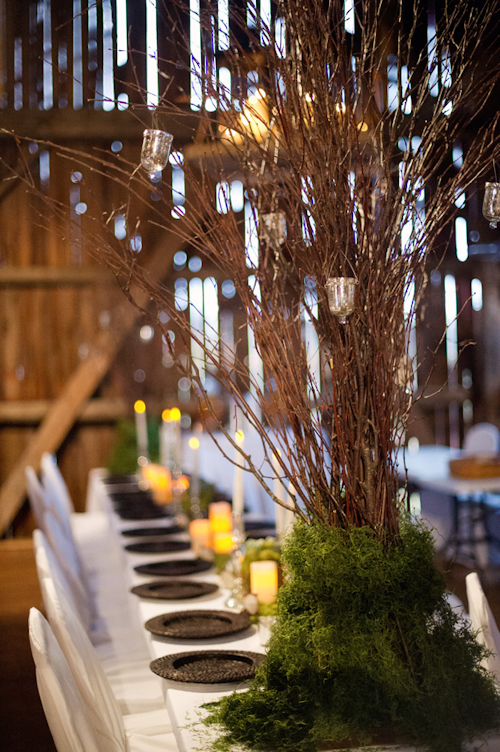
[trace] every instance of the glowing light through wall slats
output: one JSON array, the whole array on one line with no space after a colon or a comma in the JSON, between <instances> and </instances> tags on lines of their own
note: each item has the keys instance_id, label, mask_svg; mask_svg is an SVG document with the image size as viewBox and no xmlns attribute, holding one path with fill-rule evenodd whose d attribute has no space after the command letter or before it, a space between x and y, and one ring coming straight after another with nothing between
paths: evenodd
<instances>
[{"instance_id":1,"label":"glowing light through wall slats","mask_svg":"<svg viewBox=\"0 0 500 752\"><path fill-rule=\"evenodd\" d=\"M258 264L259 245L258 232L258 215L257 210L249 201L245 201L245 215L244 219L245 225L245 245L246 265L250 268L256 268Z\"/></svg>"},{"instance_id":2,"label":"glowing light through wall slats","mask_svg":"<svg viewBox=\"0 0 500 752\"><path fill-rule=\"evenodd\" d=\"M114 61L113 22L111 0L102 0L103 36L103 81L102 85L103 95L103 110L108 111L113 110L115 106L114 79Z\"/></svg>"},{"instance_id":3,"label":"glowing light through wall slats","mask_svg":"<svg viewBox=\"0 0 500 752\"><path fill-rule=\"evenodd\" d=\"M73 109L77 110L82 108L83 104L83 72L82 49L82 13L81 0L73 0Z\"/></svg>"},{"instance_id":4,"label":"glowing light through wall slats","mask_svg":"<svg viewBox=\"0 0 500 752\"><path fill-rule=\"evenodd\" d=\"M224 66L218 69L218 90L219 106L222 110L226 110L230 108L232 99L231 86L232 88L231 79L231 71Z\"/></svg>"},{"instance_id":5,"label":"glowing light through wall slats","mask_svg":"<svg viewBox=\"0 0 500 752\"><path fill-rule=\"evenodd\" d=\"M257 24L258 17L257 12L257 0L247 0L247 26L251 29L256 28Z\"/></svg>"},{"instance_id":6,"label":"glowing light through wall slats","mask_svg":"<svg viewBox=\"0 0 500 752\"><path fill-rule=\"evenodd\" d=\"M218 0L218 49L221 51L228 50L230 46L229 25L229 0Z\"/></svg>"},{"instance_id":7,"label":"glowing light through wall slats","mask_svg":"<svg viewBox=\"0 0 500 752\"><path fill-rule=\"evenodd\" d=\"M189 9L190 7L190 106L192 110L196 111L201 109L202 103L202 66L201 43L200 4L200 0L190 0Z\"/></svg>"},{"instance_id":8,"label":"glowing light through wall slats","mask_svg":"<svg viewBox=\"0 0 500 752\"><path fill-rule=\"evenodd\" d=\"M231 204L232 210L237 213L243 210L244 206L244 198L243 183L238 180L234 180L231 184L230 192Z\"/></svg>"},{"instance_id":9,"label":"glowing light through wall slats","mask_svg":"<svg viewBox=\"0 0 500 752\"><path fill-rule=\"evenodd\" d=\"M283 17L278 17L275 21L275 48L277 56L283 60L286 56L286 40L285 21Z\"/></svg>"},{"instance_id":10,"label":"glowing light through wall slats","mask_svg":"<svg viewBox=\"0 0 500 752\"><path fill-rule=\"evenodd\" d=\"M174 207L171 211L172 218L177 219L185 215L185 184L184 161L182 152L177 151L170 153L169 162L172 167L172 198Z\"/></svg>"},{"instance_id":11,"label":"glowing light through wall slats","mask_svg":"<svg viewBox=\"0 0 500 752\"><path fill-rule=\"evenodd\" d=\"M438 62L437 49L437 40L434 14L429 13L428 17L427 36L427 66L429 77L428 86L431 96L437 97L439 93Z\"/></svg>"},{"instance_id":12,"label":"glowing light through wall slats","mask_svg":"<svg viewBox=\"0 0 500 752\"><path fill-rule=\"evenodd\" d=\"M116 26L117 48L117 54L116 63L118 67L120 67L126 64L128 59L128 39L127 16L127 0L116 0Z\"/></svg>"},{"instance_id":13,"label":"glowing light through wall slats","mask_svg":"<svg viewBox=\"0 0 500 752\"><path fill-rule=\"evenodd\" d=\"M262 46L268 46L271 42L271 0L260 0L260 15L261 29L260 40Z\"/></svg>"},{"instance_id":14,"label":"glowing light through wall slats","mask_svg":"<svg viewBox=\"0 0 500 752\"><path fill-rule=\"evenodd\" d=\"M146 81L147 93L146 98L148 109L154 109L158 106L159 98L158 69L157 11L156 0L146 0Z\"/></svg>"},{"instance_id":15,"label":"glowing light through wall slats","mask_svg":"<svg viewBox=\"0 0 500 752\"><path fill-rule=\"evenodd\" d=\"M219 336L219 313L218 288L216 279L212 277L208 277L203 282L203 299L204 321L204 329L205 345L210 353L212 353L215 359L218 360ZM207 370L215 370L216 366L207 356Z\"/></svg>"},{"instance_id":16,"label":"glowing light through wall slats","mask_svg":"<svg viewBox=\"0 0 500 752\"><path fill-rule=\"evenodd\" d=\"M203 297L203 281L199 278L192 278L189 283L189 309L191 333L191 357L193 364L198 368L202 384L205 380L205 355L202 344L204 336ZM195 341L195 336L200 342Z\"/></svg>"},{"instance_id":17,"label":"glowing light through wall slats","mask_svg":"<svg viewBox=\"0 0 500 752\"><path fill-rule=\"evenodd\" d=\"M257 349L253 330L249 324L247 324L248 356L248 365L250 380L250 394L257 399L259 393L264 394L264 373L263 362ZM254 275L248 277L248 283L258 301L260 301L260 286ZM261 415L261 411L256 405L254 409L260 420Z\"/></svg>"},{"instance_id":18,"label":"glowing light through wall slats","mask_svg":"<svg viewBox=\"0 0 500 752\"><path fill-rule=\"evenodd\" d=\"M14 76L15 80L14 87L14 109L17 111L23 108L23 86L22 79L23 75L22 56L22 38L15 38L14 43Z\"/></svg>"},{"instance_id":19,"label":"glowing light through wall slats","mask_svg":"<svg viewBox=\"0 0 500 752\"><path fill-rule=\"evenodd\" d=\"M455 235L456 255L458 260L462 262L466 261L468 257L467 221L464 217L457 217L455 220Z\"/></svg>"},{"instance_id":20,"label":"glowing light through wall slats","mask_svg":"<svg viewBox=\"0 0 500 752\"><path fill-rule=\"evenodd\" d=\"M446 351L448 374L449 384L454 386L457 382L456 364L458 357L458 337L457 314L457 298L456 281L453 275L449 274L445 276L444 283L445 307L446 339Z\"/></svg>"},{"instance_id":21,"label":"glowing light through wall slats","mask_svg":"<svg viewBox=\"0 0 500 752\"><path fill-rule=\"evenodd\" d=\"M311 245L315 238L315 222L310 209L306 208L302 217L302 233L304 241L307 245ZM313 189L311 178L309 176L301 178L302 187L301 190L303 204L310 207L314 204Z\"/></svg>"},{"instance_id":22,"label":"glowing light through wall slats","mask_svg":"<svg viewBox=\"0 0 500 752\"><path fill-rule=\"evenodd\" d=\"M50 110L53 106L53 72L52 49L51 11L51 0L44 0L42 5L43 21L43 110Z\"/></svg>"},{"instance_id":23,"label":"glowing light through wall slats","mask_svg":"<svg viewBox=\"0 0 500 752\"><path fill-rule=\"evenodd\" d=\"M318 304L316 286L315 282L312 278L308 278L306 285L306 289L304 299L306 307L304 307L302 315L303 325L303 339L306 352L308 371L308 380L307 389L308 397L311 401L319 394L321 383L321 369L319 341L318 336L313 321L318 315Z\"/></svg>"},{"instance_id":24,"label":"glowing light through wall slats","mask_svg":"<svg viewBox=\"0 0 500 752\"><path fill-rule=\"evenodd\" d=\"M229 185L226 181L222 181L216 184L216 207L219 214L227 214L230 209L230 189Z\"/></svg>"},{"instance_id":25,"label":"glowing light through wall slats","mask_svg":"<svg viewBox=\"0 0 500 752\"><path fill-rule=\"evenodd\" d=\"M412 365L412 374L411 387L414 392L418 386L417 367L417 348L416 325L414 290L414 282L410 281L406 289L404 299L404 313L407 323L409 319L408 344L407 352Z\"/></svg>"},{"instance_id":26,"label":"glowing light through wall slats","mask_svg":"<svg viewBox=\"0 0 500 752\"><path fill-rule=\"evenodd\" d=\"M349 34L355 34L355 23L354 0L344 0L344 26L346 30Z\"/></svg>"},{"instance_id":27,"label":"glowing light through wall slats","mask_svg":"<svg viewBox=\"0 0 500 752\"><path fill-rule=\"evenodd\" d=\"M483 295L482 284L481 280L477 278L473 278L471 281L471 297L472 307L474 311L478 311L482 310L483 304Z\"/></svg>"}]
</instances>

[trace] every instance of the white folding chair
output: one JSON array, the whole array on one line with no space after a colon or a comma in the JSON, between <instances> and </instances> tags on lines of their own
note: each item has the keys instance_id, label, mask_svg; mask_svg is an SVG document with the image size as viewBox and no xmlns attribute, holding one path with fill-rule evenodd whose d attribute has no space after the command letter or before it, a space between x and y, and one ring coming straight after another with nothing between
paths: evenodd
<instances>
[{"instance_id":1,"label":"white folding chair","mask_svg":"<svg viewBox=\"0 0 500 752\"><path fill-rule=\"evenodd\" d=\"M58 499L60 505L64 508L68 519L75 511L74 506L64 479L57 464L56 456L45 451L41 458L41 471L42 483L48 492Z\"/></svg>"},{"instance_id":2,"label":"white folding chair","mask_svg":"<svg viewBox=\"0 0 500 752\"><path fill-rule=\"evenodd\" d=\"M53 615L56 610L61 611L56 617L59 633L52 633L64 655L76 685L82 705L99 745L100 752L155 752L160 749L166 752L173 752L177 749L165 705L159 710L123 717L93 650L77 621L72 624L71 629L78 639L78 648L72 641L66 626L71 620L71 614L68 610L68 604L63 602L59 607L53 606ZM51 588L51 581L46 581L44 585L49 601L54 592L49 595ZM50 627L45 621L44 630L49 631ZM59 640L60 634L64 641L63 645Z\"/></svg>"},{"instance_id":3,"label":"white folding chair","mask_svg":"<svg viewBox=\"0 0 500 752\"><path fill-rule=\"evenodd\" d=\"M78 579L72 576L70 570L62 567L42 530L34 530L33 535L33 541L35 552L35 558L38 576L40 583L44 577L49 577L53 580L60 591L64 592L65 597L69 601L74 612L77 613L84 628L90 632L95 623L94 614L87 593Z\"/></svg>"},{"instance_id":4,"label":"white folding chair","mask_svg":"<svg viewBox=\"0 0 500 752\"><path fill-rule=\"evenodd\" d=\"M44 529L45 524L44 519L44 514L47 507L47 503L45 497L44 490L35 472L34 468L30 466L25 466L25 473L28 497L31 510L35 518L36 523L39 529Z\"/></svg>"},{"instance_id":5,"label":"white folding chair","mask_svg":"<svg viewBox=\"0 0 500 752\"><path fill-rule=\"evenodd\" d=\"M43 599L50 623L72 670L83 697L87 698L89 685L96 687L101 699L100 703L105 709L108 705L112 708L109 713L112 720L113 714L126 715L141 713L147 710L164 710L164 703L157 677L153 675L149 668L149 656L145 655L142 660L134 660L128 650L123 657L123 666L115 665L108 673L104 669L97 652L80 622L73 612L70 604L49 578L43 578L41 584Z\"/></svg>"},{"instance_id":6,"label":"white folding chair","mask_svg":"<svg viewBox=\"0 0 500 752\"><path fill-rule=\"evenodd\" d=\"M500 683L500 633L483 590L477 572L472 572L466 576L466 589L472 628L477 634L477 639L491 654L483 659L482 664L485 668L493 673L497 681Z\"/></svg>"},{"instance_id":7,"label":"white folding chair","mask_svg":"<svg viewBox=\"0 0 500 752\"><path fill-rule=\"evenodd\" d=\"M66 660L46 620L37 609L31 608L29 616L29 638L36 669L36 679L41 701L56 748L60 752L102 752L94 733L79 692Z\"/></svg>"}]
</instances>

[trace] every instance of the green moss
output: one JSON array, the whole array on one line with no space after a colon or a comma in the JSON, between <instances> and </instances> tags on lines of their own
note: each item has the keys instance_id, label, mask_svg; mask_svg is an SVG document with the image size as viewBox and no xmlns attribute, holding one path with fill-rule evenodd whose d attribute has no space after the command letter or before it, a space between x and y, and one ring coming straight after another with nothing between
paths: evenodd
<instances>
[{"instance_id":1,"label":"green moss","mask_svg":"<svg viewBox=\"0 0 500 752\"><path fill-rule=\"evenodd\" d=\"M217 725L221 732L214 749L227 751L240 742L255 750L282 752L313 752L322 741L333 741L347 745L366 744L389 729L406 742L428 747L433 752L459 752L464 742L500 725L499 699L492 678L479 665L483 650L445 599L444 580L433 564L432 536L419 525L407 522L402 525L400 543L386 548L368 528L340 529L297 523L281 554L289 576L278 598L278 625L271 639L268 657L248 692L233 695L211 705L207 723Z\"/></svg>"}]
</instances>

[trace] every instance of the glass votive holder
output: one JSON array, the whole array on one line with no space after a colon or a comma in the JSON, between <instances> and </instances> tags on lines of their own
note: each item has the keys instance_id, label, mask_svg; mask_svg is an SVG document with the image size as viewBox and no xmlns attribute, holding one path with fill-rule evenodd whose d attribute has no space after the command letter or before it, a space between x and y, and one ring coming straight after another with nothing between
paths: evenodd
<instances>
[{"instance_id":1,"label":"glass votive holder","mask_svg":"<svg viewBox=\"0 0 500 752\"><path fill-rule=\"evenodd\" d=\"M276 621L276 616L259 616L258 627L259 641L262 646L266 646L270 640L272 629Z\"/></svg>"},{"instance_id":2,"label":"glass votive holder","mask_svg":"<svg viewBox=\"0 0 500 752\"><path fill-rule=\"evenodd\" d=\"M327 291L329 307L332 314L339 318L340 323L347 324L347 318L355 309L356 301L357 279L349 277L334 277L328 279L325 286Z\"/></svg>"},{"instance_id":3,"label":"glass votive holder","mask_svg":"<svg viewBox=\"0 0 500 752\"><path fill-rule=\"evenodd\" d=\"M483 211L483 215L489 222L491 228L495 229L500 219L500 183L494 182L487 182L485 186L485 191L482 210Z\"/></svg>"},{"instance_id":4,"label":"glass votive holder","mask_svg":"<svg viewBox=\"0 0 500 752\"><path fill-rule=\"evenodd\" d=\"M270 212L259 216L260 230L260 236L262 241L268 244L272 250L278 250L287 238L286 223L286 219L283 212Z\"/></svg>"},{"instance_id":5,"label":"glass votive holder","mask_svg":"<svg viewBox=\"0 0 500 752\"><path fill-rule=\"evenodd\" d=\"M148 173L152 177L158 172L164 169L167 164L173 139L173 135L165 131L154 129L146 129L143 133L143 141L141 155L141 165Z\"/></svg>"}]
</instances>

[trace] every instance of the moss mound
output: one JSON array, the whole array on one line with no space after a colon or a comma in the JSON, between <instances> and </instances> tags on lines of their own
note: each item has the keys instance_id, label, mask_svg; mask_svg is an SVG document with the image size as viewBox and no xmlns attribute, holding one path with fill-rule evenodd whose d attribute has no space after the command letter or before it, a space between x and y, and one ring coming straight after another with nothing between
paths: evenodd
<instances>
[{"instance_id":1,"label":"moss mound","mask_svg":"<svg viewBox=\"0 0 500 752\"><path fill-rule=\"evenodd\" d=\"M326 740L354 747L383 738L388 729L404 742L424 746L435 752L459 752L465 742L500 726L500 702L492 677L478 665L483 653L467 626L451 609L444 595L444 580L433 564L432 536L416 523L404 523L399 545L385 547L368 528L337 529L298 523L281 553L290 577L281 589L278 604L278 625L272 637L268 656L248 692L232 695L210 705L207 723L217 725L221 732L214 749L225 751L240 743L256 750L280 752L313 752Z\"/></svg>"}]
</instances>

